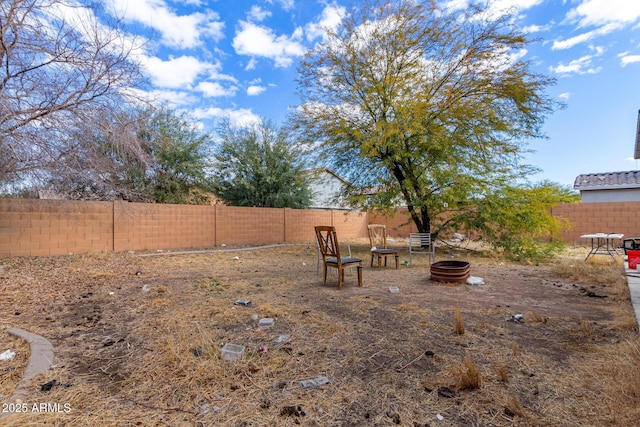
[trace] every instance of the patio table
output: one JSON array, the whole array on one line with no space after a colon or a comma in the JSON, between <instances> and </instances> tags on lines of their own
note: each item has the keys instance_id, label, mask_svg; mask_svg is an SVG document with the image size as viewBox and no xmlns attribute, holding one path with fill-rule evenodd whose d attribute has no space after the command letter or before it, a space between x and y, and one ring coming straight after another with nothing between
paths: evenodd
<instances>
[{"instance_id":1,"label":"patio table","mask_svg":"<svg viewBox=\"0 0 640 427\"><path fill-rule=\"evenodd\" d=\"M591 255L608 255L613 258L618 255L619 255L615 247L614 240L623 238L625 234L611 233L596 233L594 234L587 234L579 236L585 239L591 239L591 249L584 261L586 261Z\"/></svg>"}]
</instances>

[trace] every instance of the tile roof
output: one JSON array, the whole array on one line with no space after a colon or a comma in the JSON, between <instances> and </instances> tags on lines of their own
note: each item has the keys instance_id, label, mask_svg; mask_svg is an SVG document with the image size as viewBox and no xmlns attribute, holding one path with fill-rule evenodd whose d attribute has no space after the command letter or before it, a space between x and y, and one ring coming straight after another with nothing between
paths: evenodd
<instances>
[{"instance_id":1,"label":"tile roof","mask_svg":"<svg viewBox=\"0 0 640 427\"><path fill-rule=\"evenodd\" d=\"M610 189L633 188L640 188L640 171L625 171L623 172L612 172L600 173L582 174L577 177L574 183L574 188L577 190L591 190Z\"/></svg>"}]
</instances>

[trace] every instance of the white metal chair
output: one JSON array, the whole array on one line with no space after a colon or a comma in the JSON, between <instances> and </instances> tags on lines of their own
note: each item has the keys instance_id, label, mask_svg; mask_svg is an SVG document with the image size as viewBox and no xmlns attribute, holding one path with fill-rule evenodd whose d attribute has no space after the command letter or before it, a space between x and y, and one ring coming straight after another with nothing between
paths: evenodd
<instances>
[{"instance_id":1,"label":"white metal chair","mask_svg":"<svg viewBox=\"0 0 640 427\"><path fill-rule=\"evenodd\" d=\"M419 254L429 254L430 261L435 261L435 248L430 233L410 233L409 242L409 249L410 257L409 264L411 267L412 261L412 256L414 253Z\"/></svg>"}]
</instances>

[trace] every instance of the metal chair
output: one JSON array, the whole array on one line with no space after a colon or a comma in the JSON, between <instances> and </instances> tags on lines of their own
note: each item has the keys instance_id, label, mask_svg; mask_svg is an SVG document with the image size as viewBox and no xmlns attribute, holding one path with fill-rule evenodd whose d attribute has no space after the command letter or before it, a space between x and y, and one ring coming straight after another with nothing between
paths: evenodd
<instances>
[{"instance_id":1,"label":"metal chair","mask_svg":"<svg viewBox=\"0 0 640 427\"><path fill-rule=\"evenodd\" d=\"M412 261L412 256L414 253L423 254L429 254L430 261L435 261L435 248L432 241L430 233L410 233L409 244L409 253L410 255L409 264L411 267Z\"/></svg>"}]
</instances>

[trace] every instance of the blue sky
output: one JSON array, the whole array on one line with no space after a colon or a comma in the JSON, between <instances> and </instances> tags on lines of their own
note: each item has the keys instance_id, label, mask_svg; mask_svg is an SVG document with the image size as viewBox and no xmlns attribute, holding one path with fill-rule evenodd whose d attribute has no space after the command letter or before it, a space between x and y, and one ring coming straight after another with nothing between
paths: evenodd
<instances>
[{"instance_id":1,"label":"blue sky","mask_svg":"<svg viewBox=\"0 0 640 427\"><path fill-rule=\"evenodd\" d=\"M189 110L193 118L202 122L207 129L218 119L227 116L241 122L261 117L281 122L290 108L298 103L296 92L296 66L306 50L322 39L322 28L336 26L350 2L341 0L109 0L111 14L124 19L128 33L146 38L144 52L137 52L154 89L150 95L169 102L177 108ZM549 118L544 127L548 140L534 140L529 147L537 152L526 157L526 162L543 169L533 180L548 179L571 187L577 175L585 173L633 170L640 166L633 158L640 97L640 0L483 0L486 6L494 9L517 8L516 23L538 41L528 46L524 59L530 60L534 70L555 77L558 83L548 90L549 95L566 103L566 109L558 111ZM464 0L447 0L448 7L464 7Z\"/></svg>"}]
</instances>

